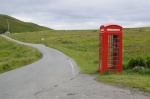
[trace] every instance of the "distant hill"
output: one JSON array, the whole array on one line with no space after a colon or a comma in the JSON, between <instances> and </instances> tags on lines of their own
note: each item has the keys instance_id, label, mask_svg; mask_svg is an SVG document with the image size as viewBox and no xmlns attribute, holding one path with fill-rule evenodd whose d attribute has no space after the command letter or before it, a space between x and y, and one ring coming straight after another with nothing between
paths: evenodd
<instances>
[{"instance_id":1,"label":"distant hill","mask_svg":"<svg viewBox=\"0 0 150 99\"><path fill-rule=\"evenodd\" d=\"M7 21L8 19L10 30L10 32L14 33L15 32L19 33L20 32L28 32L39 31L46 30L50 30L50 28L45 27L37 25L37 24L32 23L28 22L24 22L10 16L6 15L4 15L0 14L0 33L3 33L7 31L8 30L8 26Z\"/></svg>"}]
</instances>

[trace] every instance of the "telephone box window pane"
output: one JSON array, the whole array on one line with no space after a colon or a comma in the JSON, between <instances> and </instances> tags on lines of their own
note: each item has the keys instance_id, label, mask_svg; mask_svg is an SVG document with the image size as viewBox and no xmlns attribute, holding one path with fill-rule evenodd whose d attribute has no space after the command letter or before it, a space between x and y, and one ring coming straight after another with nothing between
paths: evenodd
<instances>
[{"instance_id":1,"label":"telephone box window pane","mask_svg":"<svg viewBox=\"0 0 150 99\"><path fill-rule=\"evenodd\" d=\"M108 35L108 68L110 69L114 69L118 68L119 62L118 64L119 59L118 55L119 57L119 39L120 39L119 35Z\"/></svg>"}]
</instances>

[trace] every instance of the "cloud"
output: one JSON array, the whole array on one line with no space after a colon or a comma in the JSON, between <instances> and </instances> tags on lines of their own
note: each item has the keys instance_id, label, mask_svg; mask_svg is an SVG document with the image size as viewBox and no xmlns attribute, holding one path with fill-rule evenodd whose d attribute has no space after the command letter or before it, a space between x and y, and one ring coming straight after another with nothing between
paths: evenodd
<instances>
[{"instance_id":1,"label":"cloud","mask_svg":"<svg viewBox=\"0 0 150 99\"><path fill-rule=\"evenodd\" d=\"M145 1L139 0L88 0L35 0L37 1L29 0L6 0L1 3L0 4L1 13L3 14L7 14L15 17L19 19L24 21L38 23L36 24L42 25L55 29L98 29L100 25L109 23L113 23L122 25L124 27L131 27L146 26L150 26L150 16L149 12L150 6L150 1L148 0L143 0Z\"/></svg>"}]
</instances>

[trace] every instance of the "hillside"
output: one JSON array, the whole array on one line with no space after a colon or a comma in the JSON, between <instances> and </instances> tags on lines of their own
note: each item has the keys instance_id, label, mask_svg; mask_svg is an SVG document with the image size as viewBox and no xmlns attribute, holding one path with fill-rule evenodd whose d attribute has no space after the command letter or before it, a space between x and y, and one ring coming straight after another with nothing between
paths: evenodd
<instances>
[{"instance_id":1,"label":"hillside","mask_svg":"<svg viewBox=\"0 0 150 99\"><path fill-rule=\"evenodd\" d=\"M0 33L6 32L8 29L7 19L9 22L10 32L14 33L15 32L19 33L20 32L31 32L45 30L50 30L50 28L45 27L37 25L37 24L26 22L24 22L14 18L7 15L4 15L0 14Z\"/></svg>"}]
</instances>

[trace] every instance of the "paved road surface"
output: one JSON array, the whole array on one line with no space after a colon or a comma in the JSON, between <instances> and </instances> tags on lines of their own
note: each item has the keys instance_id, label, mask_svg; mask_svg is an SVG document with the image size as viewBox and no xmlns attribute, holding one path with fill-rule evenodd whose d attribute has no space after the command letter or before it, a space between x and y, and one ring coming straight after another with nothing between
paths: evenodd
<instances>
[{"instance_id":1,"label":"paved road surface","mask_svg":"<svg viewBox=\"0 0 150 99\"><path fill-rule=\"evenodd\" d=\"M150 99L150 95L149 97L148 94L144 94L140 92L126 89L120 88L113 86L108 85L101 83L95 81L93 76L88 75L80 73L75 62L70 58L61 52L51 48L49 48L43 45L37 44L30 44L14 40L12 40L21 44L27 45L35 47L39 49L43 55L43 58L36 62L18 69L14 70L4 73L0 74L0 99Z\"/></svg>"}]
</instances>

